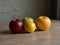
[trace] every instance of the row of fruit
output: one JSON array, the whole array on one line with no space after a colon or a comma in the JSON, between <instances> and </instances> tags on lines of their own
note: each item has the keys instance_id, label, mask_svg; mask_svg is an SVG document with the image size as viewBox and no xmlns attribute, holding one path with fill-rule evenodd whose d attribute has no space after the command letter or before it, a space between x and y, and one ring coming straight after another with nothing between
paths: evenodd
<instances>
[{"instance_id":1,"label":"row of fruit","mask_svg":"<svg viewBox=\"0 0 60 45\"><path fill-rule=\"evenodd\" d=\"M17 19L14 17L13 16L13 20L11 20L9 24L9 30L10 28L11 32L16 33L20 33L23 29L27 32L33 32L37 29L42 30L48 30L49 29L51 25L51 21L49 17L45 16L39 16L39 18L38 16L34 22L34 19L30 17L25 17L23 20L23 21L19 19Z\"/></svg>"}]
</instances>

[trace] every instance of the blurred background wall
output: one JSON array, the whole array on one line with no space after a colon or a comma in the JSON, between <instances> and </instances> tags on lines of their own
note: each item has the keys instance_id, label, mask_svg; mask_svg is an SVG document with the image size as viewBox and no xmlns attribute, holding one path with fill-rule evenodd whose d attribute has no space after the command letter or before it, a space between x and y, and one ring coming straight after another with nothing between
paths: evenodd
<instances>
[{"instance_id":1,"label":"blurred background wall","mask_svg":"<svg viewBox=\"0 0 60 45\"><path fill-rule=\"evenodd\" d=\"M52 5L51 0L0 0L0 24L8 24L9 22L12 18L14 15L17 19L18 18L22 20L24 17L29 17L27 16L34 18L35 20L38 16L45 15L51 18L51 13L52 15L51 10L52 12L51 8L52 9L51 3Z\"/></svg>"},{"instance_id":2,"label":"blurred background wall","mask_svg":"<svg viewBox=\"0 0 60 45\"><path fill-rule=\"evenodd\" d=\"M57 19L60 20L60 0L57 0Z\"/></svg>"}]
</instances>

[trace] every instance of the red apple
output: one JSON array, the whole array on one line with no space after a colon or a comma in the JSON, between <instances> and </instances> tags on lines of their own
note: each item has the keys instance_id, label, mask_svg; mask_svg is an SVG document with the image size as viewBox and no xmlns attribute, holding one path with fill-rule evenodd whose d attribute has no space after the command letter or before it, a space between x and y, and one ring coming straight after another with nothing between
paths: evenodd
<instances>
[{"instance_id":1,"label":"red apple","mask_svg":"<svg viewBox=\"0 0 60 45\"><path fill-rule=\"evenodd\" d=\"M15 19L14 17L14 19L10 21L9 26L10 29L12 33L18 33L22 31L23 27L23 21L19 19Z\"/></svg>"}]
</instances>

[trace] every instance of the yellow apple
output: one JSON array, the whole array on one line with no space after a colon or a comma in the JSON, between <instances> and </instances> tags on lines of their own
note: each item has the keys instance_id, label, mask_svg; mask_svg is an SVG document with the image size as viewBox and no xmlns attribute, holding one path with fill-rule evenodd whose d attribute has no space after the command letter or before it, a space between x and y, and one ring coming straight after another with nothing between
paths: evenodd
<instances>
[{"instance_id":1,"label":"yellow apple","mask_svg":"<svg viewBox=\"0 0 60 45\"><path fill-rule=\"evenodd\" d=\"M24 27L26 31L31 33L35 31L36 27L35 23L34 22L33 18L29 17L25 17L24 20Z\"/></svg>"},{"instance_id":2,"label":"yellow apple","mask_svg":"<svg viewBox=\"0 0 60 45\"><path fill-rule=\"evenodd\" d=\"M39 16L36 20L36 22L35 22L38 29L43 30L48 30L49 29L51 25L51 21L49 17L45 16Z\"/></svg>"}]
</instances>

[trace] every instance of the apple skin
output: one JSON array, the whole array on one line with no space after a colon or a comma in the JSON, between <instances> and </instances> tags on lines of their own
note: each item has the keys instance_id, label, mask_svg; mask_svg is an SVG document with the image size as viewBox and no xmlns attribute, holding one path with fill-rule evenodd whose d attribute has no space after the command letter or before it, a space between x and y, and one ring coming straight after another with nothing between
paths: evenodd
<instances>
[{"instance_id":1,"label":"apple skin","mask_svg":"<svg viewBox=\"0 0 60 45\"><path fill-rule=\"evenodd\" d=\"M49 17L45 16L39 16L36 20L36 22L35 22L38 29L41 30L48 30L51 26L51 21Z\"/></svg>"},{"instance_id":2,"label":"apple skin","mask_svg":"<svg viewBox=\"0 0 60 45\"><path fill-rule=\"evenodd\" d=\"M9 26L11 32L14 33L20 33L22 31L23 27L23 21L18 19L12 19L14 20L10 21Z\"/></svg>"},{"instance_id":3,"label":"apple skin","mask_svg":"<svg viewBox=\"0 0 60 45\"><path fill-rule=\"evenodd\" d=\"M22 20L25 22L34 22L33 18L30 17L26 17Z\"/></svg>"},{"instance_id":4,"label":"apple skin","mask_svg":"<svg viewBox=\"0 0 60 45\"><path fill-rule=\"evenodd\" d=\"M34 24L34 19L30 17L26 17L22 20L24 21L24 25L25 31L31 33L35 31L36 27L35 22Z\"/></svg>"}]
</instances>

